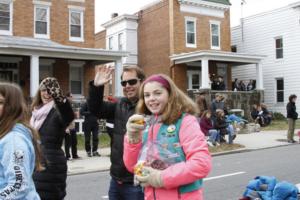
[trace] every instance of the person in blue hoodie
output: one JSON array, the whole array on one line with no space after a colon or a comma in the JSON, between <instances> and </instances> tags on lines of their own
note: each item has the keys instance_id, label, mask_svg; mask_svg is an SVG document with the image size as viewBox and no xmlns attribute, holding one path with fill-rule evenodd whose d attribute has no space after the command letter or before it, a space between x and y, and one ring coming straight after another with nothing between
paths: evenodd
<instances>
[{"instance_id":1,"label":"person in blue hoodie","mask_svg":"<svg viewBox=\"0 0 300 200\"><path fill-rule=\"evenodd\" d=\"M17 85L9 83L1 83L0 84L0 200L40 200L40 197L36 191L32 176L34 170L41 170L42 168L40 163L41 155L38 143L38 134L29 124L29 114L21 89Z\"/></svg>"}]
</instances>

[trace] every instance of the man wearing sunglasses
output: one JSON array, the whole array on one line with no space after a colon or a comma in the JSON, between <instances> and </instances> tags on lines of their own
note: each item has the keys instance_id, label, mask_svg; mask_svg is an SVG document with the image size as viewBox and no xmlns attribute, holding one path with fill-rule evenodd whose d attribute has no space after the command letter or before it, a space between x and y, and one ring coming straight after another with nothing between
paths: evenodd
<instances>
[{"instance_id":1,"label":"man wearing sunglasses","mask_svg":"<svg viewBox=\"0 0 300 200\"><path fill-rule=\"evenodd\" d=\"M114 121L114 128L111 140L111 163L110 172L111 178L109 190L109 200L144 200L144 195L140 186L134 186L133 181L133 174L127 171L123 161L123 146L124 136L126 132L126 124L129 117L135 113L135 108L138 101L138 93L142 82L145 78L144 72L138 66L130 66L124 67L121 77L124 97L120 98L117 102L107 102L103 100L104 87L112 78L113 69L111 67L103 66L96 68L94 81L91 81L89 87L89 93L88 102L89 110L99 118L106 119Z\"/></svg>"}]
</instances>

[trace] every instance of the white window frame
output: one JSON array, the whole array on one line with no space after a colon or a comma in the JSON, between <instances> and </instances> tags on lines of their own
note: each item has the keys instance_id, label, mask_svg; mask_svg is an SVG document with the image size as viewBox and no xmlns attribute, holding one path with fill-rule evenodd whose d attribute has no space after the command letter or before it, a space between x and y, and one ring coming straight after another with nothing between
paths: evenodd
<instances>
[{"instance_id":1,"label":"white window frame","mask_svg":"<svg viewBox=\"0 0 300 200\"><path fill-rule=\"evenodd\" d=\"M69 7L69 40L75 42L84 42L84 8L79 8L81 9L77 8L78 9L71 7ZM81 37L77 37L71 36L71 13L74 13L72 12L79 13L80 15L80 28L81 26L80 33Z\"/></svg>"},{"instance_id":2,"label":"white window frame","mask_svg":"<svg viewBox=\"0 0 300 200\"><path fill-rule=\"evenodd\" d=\"M81 97L84 93L83 88L84 90L84 77L83 73L84 73L83 69L85 62L79 61L71 61L67 62L69 63L69 91L72 92L72 93L74 97ZM71 86L71 68L79 68L80 70L81 75L80 79L81 83L81 94L74 93L70 90L72 89ZM75 80L78 81L80 80Z\"/></svg>"},{"instance_id":3,"label":"white window frame","mask_svg":"<svg viewBox=\"0 0 300 200\"><path fill-rule=\"evenodd\" d=\"M5 35L12 35L13 31L12 32L13 24L13 0L0 0L0 3L7 4L9 4L10 14L9 30L0 30L0 34Z\"/></svg>"},{"instance_id":4,"label":"white window frame","mask_svg":"<svg viewBox=\"0 0 300 200\"><path fill-rule=\"evenodd\" d=\"M124 50L124 33L122 32L118 34L118 50L120 51Z\"/></svg>"},{"instance_id":5,"label":"white window frame","mask_svg":"<svg viewBox=\"0 0 300 200\"><path fill-rule=\"evenodd\" d=\"M35 5L34 8L34 37L38 38L42 38L49 39L50 37L50 7L46 5ZM36 9L38 8L45 9L47 10L47 14L46 18L47 17L46 21L47 25L47 33L45 34L37 34L36 31Z\"/></svg>"},{"instance_id":6,"label":"white window frame","mask_svg":"<svg viewBox=\"0 0 300 200\"><path fill-rule=\"evenodd\" d=\"M284 48L283 41L283 37L281 36L276 37L274 38L275 46L275 58L276 60L280 60L284 59L284 51L283 46ZM276 40L277 40L280 39L282 40L282 48L277 48L276 45ZM282 49L282 58L277 58L277 49Z\"/></svg>"},{"instance_id":7,"label":"white window frame","mask_svg":"<svg viewBox=\"0 0 300 200\"><path fill-rule=\"evenodd\" d=\"M108 37L108 48L109 50L113 50L114 49L114 45L113 44L114 40L113 36L109 36L111 37Z\"/></svg>"},{"instance_id":8,"label":"white window frame","mask_svg":"<svg viewBox=\"0 0 300 200\"><path fill-rule=\"evenodd\" d=\"M275 80L275 85L274 83L275 87L275 96L274 94L275 98L275 103L278 104L284 104L285 100L284 96L285 90L284 91L285 83L284 78L282 77L276 77ZM283 82L283 90L277 90L277 82L278 80L282 80ZM278 102L277 95L278 91L279 92L282 91L283 93L283 101L282 102Z\"/></svg>"},{"instance_id":9,"label":"white window frame","mask_svg":"<svg viewBox=\"0 0 300 200\"><path fill-rule=\"evenodd\" d=\"M211 20L210 23L210 35L211 45L211 49L219 50L221 49L220 46L221 41L220 30L220 21L215 21ZM218 35L213 35L212 30L212 25L217 25L218 27ZM218 46L214 46L213 43L213 36L217 36L218 38Z\"/></svg>"},{"instance_id":10,"label":"white window frame","mask_svg":"<svg viewBox=\"0 0 300 200\"><path fill-rule=\"evenodd\" d=\"M201 70L189 70L187 71L188 81L188 89L193 89L193 85L192 80L193 75L198 75L199 77L199 88L196 89L200 89L202 86L202 82L201 78L202 78L201 74Z\"/></svg>"},{"instance_id":11,"label":"white window frame","mask_svg":"<svg viewBox=\"0 0 300 200\"><path fill-rule=\"evenodd\" d=\"M197 30L196 26L197 22L197 19L193 17L190 17L186 16L185 19L185 37L186 47L195 48L197 47L197 33L196 29ZM188 38L187 34L188 36L187 26L187 22L193 22L194 24L194 41L195 39L194 43L188 43Z\"/></svg>"}]
</instances>

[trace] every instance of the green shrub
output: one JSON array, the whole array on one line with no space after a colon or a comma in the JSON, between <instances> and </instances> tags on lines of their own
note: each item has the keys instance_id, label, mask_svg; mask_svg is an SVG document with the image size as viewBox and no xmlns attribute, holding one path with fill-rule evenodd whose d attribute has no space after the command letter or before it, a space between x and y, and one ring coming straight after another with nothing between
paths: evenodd
<instances>
[{"instance_id":1,"label":"green shrub","mask_svg":"<svg viewBox=\"0 0 300 200\"><path fill-rule=\"evenodd\" d=\"M273 115L273 120L285 120L286 118L282 113L278 112L274 112Z\"/></svg>"}]
</instances>

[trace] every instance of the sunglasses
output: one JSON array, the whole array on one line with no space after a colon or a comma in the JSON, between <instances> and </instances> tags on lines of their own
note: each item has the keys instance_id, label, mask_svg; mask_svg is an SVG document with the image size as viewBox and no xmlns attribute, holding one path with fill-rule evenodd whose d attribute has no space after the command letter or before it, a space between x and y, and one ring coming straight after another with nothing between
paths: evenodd
<instances>
[{"instance_id":1,"label":"sunglasses","mask_svg":"<svg viewBox=\"0 0 300 200\"><path fill-rule=\"evenodd\" d=\"M127 84L127 83L131 86L137 84L137 83L139 79L129 79L131 80L121 81L121 84L124 88Z\"/></svg>"}]
</instances>

